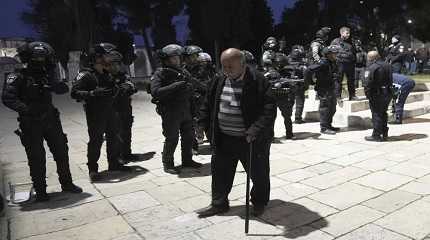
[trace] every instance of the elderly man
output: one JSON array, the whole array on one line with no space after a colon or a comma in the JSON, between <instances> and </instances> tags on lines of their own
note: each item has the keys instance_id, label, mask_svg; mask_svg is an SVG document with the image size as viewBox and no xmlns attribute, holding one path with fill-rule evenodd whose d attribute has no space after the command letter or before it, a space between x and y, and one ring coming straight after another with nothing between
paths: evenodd
<instances>
[{"instance_id":1,"label":"elderly man","mask_svg":"<svg viewBox=\"0 0 430 240\"><path fill-rule=\"evenodd\" d=\"M270 190L269 167L269 160L270 146L272 141L276 107L275 101L270 95L270 84L262 74L247 66L245 56L242 51L232 48L224 51L221 56L222 69L224 74L220 74L212 83L201 111L201 116L199 123L205 130L213 148L212 163L212 201L210 206L198 212L200 217L206 217L229 211L229 205L228 196L231 190L238 161L239 159L246 170L249 159L250 144L253 144L252 170L250 174L253 184L251 192L251 201L253 205L253 215L257 216L262 214L269 200Z\"/></svg>"},{"instance_id":2,"label":"elderly man","mask_svg":"<svg viewBox=\"0 0 430 240\"><path fill-rule=\"evenodd\" d=\"M388 136L387 117L387 110L392 97L391 89L393 82L392 68L391 65L382 61L377 51L370 51L367 57L368 63L368 67L365 72L365 78L363 83L366 96L369 100L369 103L372 114L373 132L371 136L365 137L365 140L370 141L378 141L376 142L384 141Z\"/></svg>"}]
</instances>

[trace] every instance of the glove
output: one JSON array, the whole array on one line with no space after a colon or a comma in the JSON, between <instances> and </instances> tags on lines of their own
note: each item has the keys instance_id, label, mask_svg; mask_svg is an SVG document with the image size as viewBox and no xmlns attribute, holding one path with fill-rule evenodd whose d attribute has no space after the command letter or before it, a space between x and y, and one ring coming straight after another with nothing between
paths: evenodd
<instances>
[{"instance_id":1,"label":"glove","mask_svg":"<svg viewBox=\"0 0 430 240\"><path fill-rule=\"evenodd\" d=\"M183 81L177 81L179 82L175 82L171 84L175 89L182 90L186 88L187 86L187 82Z\"/></svg>"},{"instance_id":2,"label":"glove","mask_svg":"<svg viewBox=\"0 0 430 240\"><path fill-rule=\"evenodd\" d=\"M97 88L91 91L90 90L90 94L91 96L100 97L112 96L113 94L113 90L108 88L97 87Z\"/></svg>"}]
</instances>

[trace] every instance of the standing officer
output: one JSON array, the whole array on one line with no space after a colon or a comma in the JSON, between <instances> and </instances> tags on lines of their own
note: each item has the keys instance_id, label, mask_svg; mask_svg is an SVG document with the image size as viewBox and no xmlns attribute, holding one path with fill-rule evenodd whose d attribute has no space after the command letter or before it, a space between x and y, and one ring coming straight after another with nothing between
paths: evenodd
<instances>
[{"instance_id":1,"label":"standing officer","mask_svg":"<svg viewBox=\"0 0 430 240\"><path fill-rule=\"evenodd\" d=\"M163 134L165 137L165 141L162 154L162 160L165 172L172 174L178 174L179 172L174 165L174 154L179 138L179 133L181 136L181 147L182 167L200 168L202 164L192 160L193 128L192 110L191 105L193 101L193 88L189 82L189 74L185 73L181 66L181 57L183 53L183 48L175 44L170 44L161 49L159 53L162 63L162 67L158 68L152 77L151 82L151 93L153 98L153 102L157 104L157 111L161 116L162 120Z\"/></svg>"},{"instance_id":2,"label":"standing officer","mask_svg":"<svg viewBox=\"0 0 430 240\"><path fill-rule=\"evenodd\" d=\"M118 93L118 87L109 73L112 63L109 54L117 47L108 43L100 43L91 48L88 55L88 63L87 67L81 70L74 81L71 93L71 97L79 101L84 101L84 108L86 116L89 137L87 157L88 161L89 176L91 181L96 181L100 180L100 176L98 172L99 167L97 163L100 157L100 152L104 139L105 134L107 144L106 148L109 171L131 171L130 167L125 166L120 163L119 117L114 104L115 98Z\"/></svg>"},{"instance_id":3,"label":"standing officer","mask_svg":"<svg viewBox=\"0 0 430 240\"><path fill-rule=\"evenodd\" d=\"M289 76L296 79L304 79L305 72L307 68L307 61L303 46L299 45L294 45L290 54L288 57L288 64L290 72L293 76ZM305 98L305 92L308 88L304 81L302 82L296 82L295 97L296 110L295 111L295 124L301 124L305 123L302 117L304 108Z\"/></svg>"},{"instance_id":4,"label":"standing officer","mask_svg":"<svg viewBox=\"0 0 430 240\"><path fill-rule=\"evenodd\" d=\"M66 83L60 82L55 73L56 64L53 50L51 46L43 42L33 42L23 46L18 49L18 55L22 63L27 64L26 68L15 71L7 76L3 89L2 100L5 105L19 114L18 120L20 130L15 131L19 136L27 154L29 168L31 177L36 194L36 201L45 201L49 200L46 190L46 155L43 142L46 141L56 163L58 176L63 192L81 193L83 189L73 184L69 166L69 161L67 141L67 137L62 128L59 111L53 106L51 92L58 94L63 94L67 93L69 89Z\"/></svg>"},{"instance_id":5,"label":"standing officer","mask_svg":"<svg viewBox=\"0 0 430 240\"><path fill-rule=\"evenodd\" d=\"M274 37L268 37L263 45L263 52L264 50L262 57L262 64L263 68L264 68L273 63L274 58L279 49L279 47L277 39Z\"/></svg>"},{"instance_id":6,"label":"standing officer","mask_svg":"<svg viewBox=\"0 0 430 240\"><path fill-rule=\"evenodd\" d=\"M343 78L346 74L349 97L349 100L358 100L355 93L355 72L356 52L355 47L350 37L350 28L346 27L342 27L340 30L340 37L333 40L331 45L335 45L339 47L340 51L337 55L337 62L340 76L337 80L336 85L336 95L339 100L341 98Z\"/></svg>"},{"instance_id":7,"label":"standing officer","mask_svg":"<svg viewBox=\"0 0 430 240\"><path fill-rule=\"evenodd\" d=\"M332 28L326 27L322 28L316 32L316 39L313 40L310 45L309 55L308 58L309 64L318 64L323 57L322 50L327 46L331 29ZM313 75L311 71L306 71L305 74L305 81L306 85L314 84L313 77Z\"/></svg>"},{"instance_id":8,"label":"standing officer","mask_svg":"<svg viewBox=\"0 0 430 240\"><path fill-rule=\"evenodd\" d=\"M392 93L391 91L393 82L393 78L391 66L380 59L378 52L374 51L370 51L367 58L369 64L367 70L366 68L364 83L363 83L366 96L369 99L369 103L372 114L373 132L371 136L364 137L366 141L385 141L388 135L387 119L388 121L387 110L392 97Z\"/></svg>"},{"instance_id":9,"label":"standing officer","mask_svg":"<svg viewBox=\"0 0 430 240\"><path fill-rule=\"evenodd\" d=\"M189 73L190 77L196 80L190 83L193 85L193 100L191 106L192 110L193 124L193 151L196 155L198 152L199 141L200 142L197 123L198 113L199 115L199 109L203 101L206 90L199 81L200 81L199 74L200 73L199 54L204 52L199 46L194 45L190 45L184 47L183 55L184 73Z\"/></svg>"},{"instance_id":10,"label":"standing officer","mask_svg":"<svg viewBox=\"0 0 430 240\"><path fill-rule=\"evenodd\" d=\"M126 162L130 162L139 160L137 154L132 154L131 146L132 138L132 130L133 120L131 98L133 94L137 93L137 89L134 84L124 70L124 65L122 61L123 57L122 54L115 50L114 50L109 53L110 59L112 63L110 71L115 82L119 89L116 96L115 102L115 106L117 111L119 115L120 125L120 140L121 144L120 151L121 159Z\"/></svg>"},{"instance_id":11,"label":"standing officer","mask_svg":"<svg viewBox=\"0 0 430 240\"><path fill-rule=\"evenodd\" d=\"M367 54L363 48L360 40L356 40L355 43L355 47L357 52L356 55L355 75L355 87L358 88L359 86L360 81L362 82L364 74L364 71L367 64Z\"/></svg>"},{"instance_id":12,"label":"standing officer","mask_svg":"<svg viewBox=\"0 0 430 240\"><path fill-rule=\"evenodd\" d=\"M314 72L316 77L316 84L315 89L317 93L320 100L319 110L320 114L320 121L321 133L333 135L341 129L332 126L333 117L336 111L336 102L335 85L335 81L337 81L338 73L336 62L336 55L339 51L339 48L336 46L330 46L325 48L322 52L323 56L318 64L314 64L309 66L310 71Z\"/></svg>"},{"instance_id":13,"label":"standing officer","mask_svg":"<svg viewBox=\"0 0 430 240\"><path fill-rule=\"evenodd\" d=\"M388 47L385 49L386 55L386 61L392 65L393 74L394 73L398 73L400 74L402 70L404 64L406 53L404 45L401 43L399 34L392 37L392 44Z\"/></svg>"},{"instance_id":14,"label":"standing officer","mask_svg":"<svg viewBox=\"0 0 430 240\"><path fill-rule=\"evenodd\" d=\"M405 75L394 73L393 74L393 83L394 87L398 90L398 93L394 100L395 102L393 103L394 109L394 117L395 117L394 121L390 122L392 124L402 124L403 114L404 110L404 106L408 96L415 86L415 81Z\"/></svg>"}]
</instances>

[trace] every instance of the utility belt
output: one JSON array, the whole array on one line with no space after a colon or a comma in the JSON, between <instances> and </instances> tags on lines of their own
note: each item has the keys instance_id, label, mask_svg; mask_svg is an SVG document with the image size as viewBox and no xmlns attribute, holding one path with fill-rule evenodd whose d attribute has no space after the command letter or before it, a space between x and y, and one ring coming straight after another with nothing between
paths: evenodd
<instances>
[{"instance_id":1,"label":"utility belt","mask_svg":"<svg viewBox=\"0 0 430 240\"><path fill-rule=\"evenodd\" d=\"M294 92L292 88L283 87L279 88L272 87L271 90L272 95L277 99L293 97L294 96Z\"/></svg>"},{"instance_id":2,"label":"utility belt","mask_svg":"<svg viewBox=\"0 0 430 240\"><path fill-rule=\"evenodd\" d=\"M379 95L380 94L393 95L393 90L394 90L392 86L382 86L380 87L375 89L374 92L374 93Z\"/></svg>"}]
</instances>

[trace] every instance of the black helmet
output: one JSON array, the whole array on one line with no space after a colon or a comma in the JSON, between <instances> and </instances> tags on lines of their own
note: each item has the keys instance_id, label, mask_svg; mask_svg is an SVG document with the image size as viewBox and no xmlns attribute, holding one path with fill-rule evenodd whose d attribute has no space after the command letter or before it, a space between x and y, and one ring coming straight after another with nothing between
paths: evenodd
<instances>
[{"instance_id":1,"label":"black helmet","mask_svg":"<svg viewBox=\"0 0 430 240\"><path fill-rule=\"evenodd\" d=\"M283 68L284 66L288 65L288 57L283 53L276 53L274 59L274 63L275 67L277 67L279 69Z\"/></svg>"},{"instance_id":2,"label":"black helmet","mask_svg":"<svg viewBox=\"0 0 430 240\"><path fill-rule=\"evenodd\" d=\"M265 50L269 50L278 51L279 47L277 39L274 37L268 37L265 42L263 46L264 51Z\"/></svg>"},{"instance_id":3,"label":"black helmet","mask_svg":"<svg viewBox=\"0 0 430 240\"><path fill-rule=\"evenodd\" d=\"M182 56L183 52L183 47L180 46L176 44L170 44L162 48L159 52L159 56L162 60L163 59L170 57L177 56Z\"/></svg>"},{"instance_id":4,"label":"black helmet","mask_svg":"<svg viewBox=\"0 0 430 240\"><path fill-rule=\"evenodd\" d=\"M340 47L336 45L329 45L331 46L325 47L322 51L323 55L325 56L332 53L336 54L339 53L340 49Z\"/></svg>"},{"instance_id":5,"label":"black helmet","mask_svg":"<svg viewBox=\"0 0 430 240\"><path fill-rule=\"evenodd\" d=\"M90 48L88 52L83 51L80 57L80 58L82 62L82 66L86 67L90 67L91 65L95 63L96 59L103 56L103 55L108 54L115 50L116 50L116 46L110 43L99 43L94 45Z\"/></svg>"},{"instance_id":6,"label":"black helmet","mask_svg":"<svg viewBox=\"0 0 430 240\"><path fill-rule=\"evenodd\" d=\"M184 49L183 55L188 56L195 54L198 54L203 52L202 48L198 47L200 46L192 45L188 45L190 46L185 46Z\"/></svg>"},{"instance_id":7,"label":"black helmet","mask_svg":"<svg viewBox=\"0 0 430 240\"><path fill-rule=\"evenodd\" d=\"M316 32L316 37L324 39L328 37L329 33L331 32L331 28L329 27L324 27L322 28Z\"/></svg>"},{"instance_id":8,"label":"black helmet","mask_svg":"<svg viewBox=\"0 0 430 240\"><path fill-rule=\"evenodd\" d=\"M198 57L198 61L202 63L206 62L208 63L212 63L212 59L210 55L208 53L202 52L200 53L199 53Z\"/></svg>"},{"instance_id":9,"label":"black helmet","mask_svg":"<svg viewBox=\"0 0 430 240\"><path fill-rule=\"evenodd\" d=\"M294 45L292 48L292 54L296 56L303 56L305 53L304 47L301 45Z\"/></svg>"},{"instance_id":10,"label":"black helmet","mask_svg":"<svg viewBox=\"0 0 430 240\"><path fill-rule=\"evenodd\" d=\"M253 54L250 51L244 50L242 51L245 57L245 59L246 63L251 64L255 64L255 58Z\"/></svg>"},{"instance_id":11,"label":"black helmet","mask_svg":"<svg viewBox=\"0 0 430 240\"><path fill-rule=\"evenodd\" d=\"M113 50L108 53L109 56L113 63L114 62L122 62L123 57L121 53L116 50Z\"/></svg>"},{"instance_id":12,"label":"black helmet","mask_svg":"<svg viewBox=\"0 0 430 240\"><path fill-rule=\"evenodd\" d=\"M48 43L42 42L30 42L32 43L25 44L17 49L18 55L22 63L40 62L42 64L55 64L55 53L53 49Z\"/></svg>"}]
</instances>

